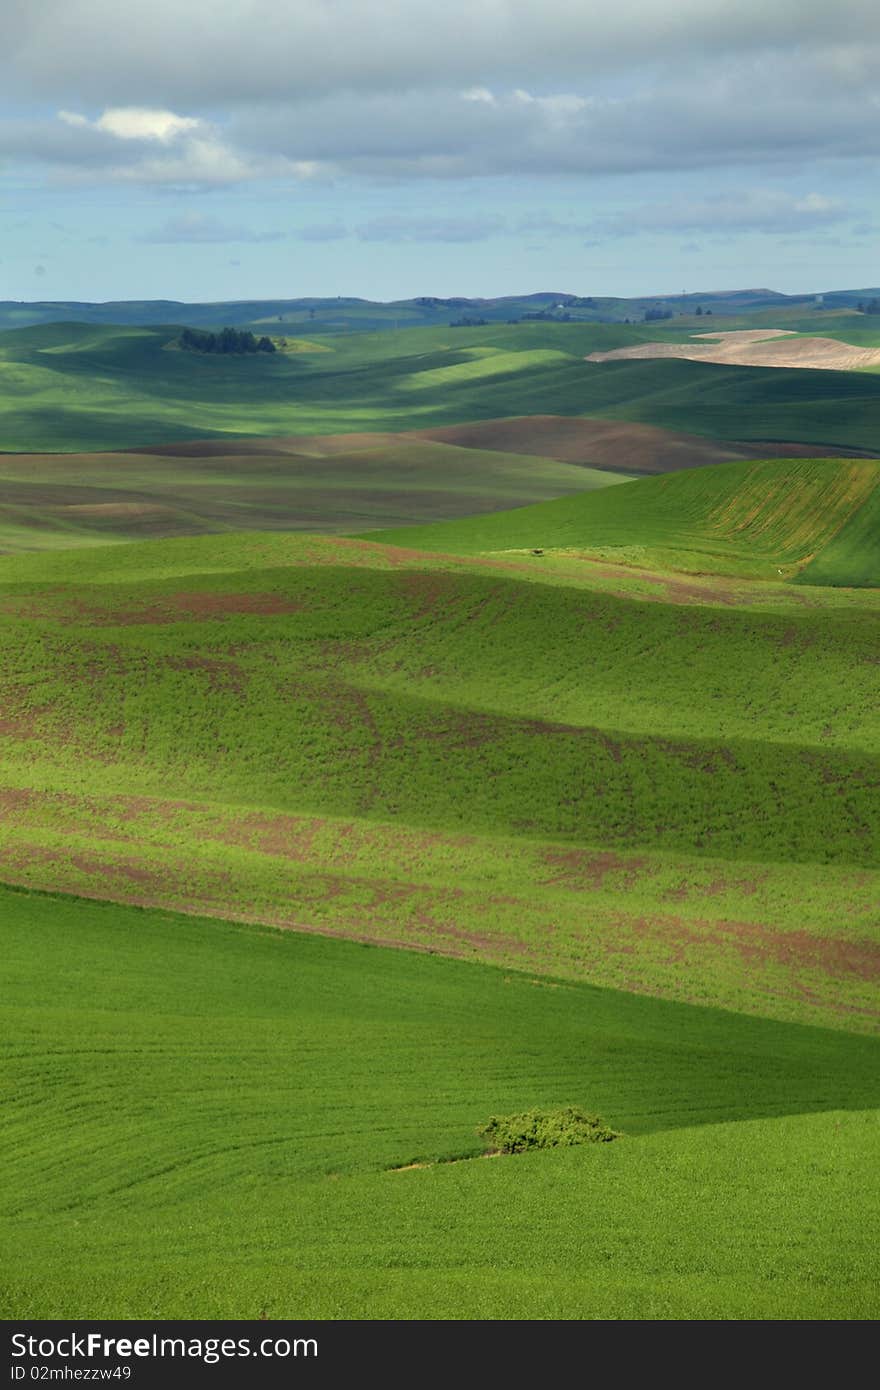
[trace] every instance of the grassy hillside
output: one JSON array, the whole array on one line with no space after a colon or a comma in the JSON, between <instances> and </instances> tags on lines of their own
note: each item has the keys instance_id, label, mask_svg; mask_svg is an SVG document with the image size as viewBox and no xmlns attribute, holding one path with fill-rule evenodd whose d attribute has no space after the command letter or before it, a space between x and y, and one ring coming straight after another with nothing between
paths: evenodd
<instances>
[{"instance_id":1,"label":"grassy hillside","mask_svg":"<svg viewBox=\"0 0 880 1390\"><path fill-rule=\"evenodd\" d=\"M821 584L868 584L880 582L880 529L875 522L880 501L880 464L872 461L787 459L728 464L639 481L605 494L555 500L527 508L435 526L369 532L371 539L431 551L472 554L531 550L584 552L650 567L762 578L789 577L806 566L804 580Z\"/></svg>"},{"instance_id":2,"label":"grassy hillside","mask_svg":"<svg viewBox=\"0 0 880 1390\"><path fill-rule=\"evenodd\" d=\"M841 528L810 562L797 578L804 584L866 586L880 587L880 488L875 488L864 501L849 517Z\"/></svg>"},{"instance_id":3,"label":"grassy hillside","mask_svg":"<svg viewBox=\"0 0 880 1390\"><path fill-rule=\"evenodd\" d=\"M876 1192L864 1188L876 1142L877 1040L743 1017L445 960L165 914L4 892L4 1065L12 1094L2 1154L4 1220L1 1309L6 1317L196 1316L283 1317L868 1317L876 1315ZM626 1133L614 1144L482 1162L475 1129L492 1114L572 1103L597 1108ZM471 1160L394 1173L403 1163Z\"/></svg>"},{"instance_id":4,"label":"grassy hillside","mask_svg":"<svg viewBox=\"0 0 880 1390\"><path fill-rule=\"evenodd\" d=\"M217 536L0 561L6 877L28 885L235 915L511 962L519 957L558 974L759 1011L867 1026L872 1011L873 901L880 858L878 730L873 672L879 614L873 591L845 593L736 582L714 589L571 557L545 566L533 555L461 559L352 540L287 536ZM615 489L654 494L655 480Z\"/></svg>"},{"instance_id":5,"label":"grassy hillside","mask_svg":"<svg viewBox=\"0 0 880 1390\"><path fill-rule=\"evenodd\" d=\"M326 436L333 448L322 452L312 440L249 442L241 453L234 442L163 450L160 454L124 453L0 455L0 551L65 548L150 537L257 529L341 531L474 514L617 482L627 477L546 458L469 448L428 440L401 441L395 436Z\"/></svg>"},{"instance_id":6,"label":"grassy hillside","mask_svg":"<svg viewBox=\"0 0 880 1390\"><path fill-rule=\"evenodd\" d=\"M0 450L49 451L115 450L193 438L429 428L515 415L599 416L642 423L717 439L796 441L836 448L875 451L880 420L880 380L872 373L764 369L679 361L584 362L585 355L657 338L655 325L521 323L466 330L439 327L338 335L321 343L322 351L235 358L175 351L176 328L130 328L60 324L17 330L0 335ZM672 331L681 338L694 329L683 322Z\"/></svg>"},{"instance_id":7,"label":"grassy hillside","mask_svg":"<svg viewBox=\"0 0 880 1390\"><path fill-rule=\"evenodd\" d=\"M880 970L880 716L876 695L880 592L874 581L879 464L869 459L794 459L713 464L486 516L357 536L230 531L0 557L0 924L8 1124L0 1148L0 1312L8 1317L871 1318L877 1315L878 974ZM230 490L280 468L290 496L322 471L374 470L377 509L391 468L457 473L451 493L481 495L464 459L476 441L384 442L376 458L335 438L292 457L290 440L249 441L232 457ZM571 1105L597 1110L622 1136L611 1143L484 1160L476 1129L492 1116ZM134 471L181 465L181 486L213 492L229 456L223 443L125 456ZM512 486L543 486L561 462L493 451L479 463ZM425 372L458 368L430 355Z\"/></svg>"},{"instance_id":8,"label":"grassy hillside","mask_svg":"<svg viewBox=\"0 0 880 1390\"><path fill-rule=\"evenodd\" d=\"M103 325L163 325L171 322L218 329L226 325L259 327L287 331L292 328L320 334L435 325L445 327L464 316L496 323L520 320L524 314L543 313L561 320L564 314L574 321L627 323L642 320L646 311L664 305L675 317L658 325L663 329L673 329L680 317L699 326L712 327L712 316L721 316L729 327L731 317L746 324L759 323L766 314L786 321L803 319L821 326L837 318L859 324L873 321L855 309L857 304L880 296L878 288L828 292L819 308L814 294L786 295L766 289L638 297L579 296L557 291L485 298L423 296L385 303L349 296L194 303L164 300L103 302L61 301L0 301L0 330L66 321Z\"/></svg>"}]
</instances>

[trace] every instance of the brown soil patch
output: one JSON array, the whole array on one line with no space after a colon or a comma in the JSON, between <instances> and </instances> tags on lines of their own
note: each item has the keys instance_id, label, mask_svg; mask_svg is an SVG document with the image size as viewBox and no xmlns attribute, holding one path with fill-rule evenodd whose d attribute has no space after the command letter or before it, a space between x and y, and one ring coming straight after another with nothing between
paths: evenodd
<instances>
[{"instance_id":1,"label":"brown soil patch","mask_svg":"<svg viewBox=\"0 0 880 1390\"><path fill-rule=\"evenodd\" d=\"M69 504L53 509L64 514L72 514L81 519L121 518L153 516L172 516L177 515L171 506L158 503L112 501L114 502Z\"/></svg>"},{"instance_id":2,"label":"brown soil patch","mask_svg":"<svg viewBox=\"0 0 880 1390\"><path fill-rule=\"evenodd\" d=\"M38 804L47 798L47 794L27 788L3 788L0 792L0 819L12 815L30 810L34 804ZM60 794L49 794L54 802L75 802L75 797Z\"/></svg>"},{"instance_id":3,"label":"brown soil patch","mask_svg":"<svg viewBox=\"0 0 880 1390\"><path fill-rule=\"evenodd\" d=\"M445 943L454 941L482 952L498 952L499 948L507 955L518 955L530 953L532 948L525 942L503 935L480 933L462 929L448 923L439 922L425 914L418 914L416 920L430 935L433 942L440 946L444 954L461 954L451 950Z\"/></svg>"},{"instance_id":4,"label":"brown soil patch","mask_svg":"<svg viewBox=\"0 0 880 1390\"><path fill-rule=\"evenodd\" d=\"M389 432L353 432L340 434L268 437L236 437L172 442L162 445L152 445L129 449L127 453L158 457L176 457L192 459L291 455L309 458L331 456L335 454L373 450L400 443L400 436Z\"/></svg>"},{"instance_id":5,"label":"brown soil patch","mask_svg":"<svg viewBox=\"0 0 880 1390\"><path fill-rule=\"evenodd\" d=\"M259 814L252 814L239 821L228 825L221 833L210 836L223 842L267 854L286 858L296 862L307 862L312 856L314 840L326 823L323 819L282 815L271 817Z\"/></svg>"},{"instance_id":6,"label":"brown soil patch","mask_svg":"<svg viewBox=\"0 0 880 1390\"><path fill-rule=\"evenodd\" d=\"M262 455L278 464L285 455L310 460L348 454L375 453L394 449L398 454L407 441L446 443L461 448L530 455L630 474L654 474L742 459L786 456L815 457L815 446L788 441L720 441L643 424L601 418L539 415L514 416L397 433L367 432L319 436L200 440L156 445L128 451L160 458L240 460L242 466ZM629 354L630 348L597 355L599 359ZM700 361L712 347L695 345ZM866 451L835 450L842 455L865 455Z\"/></svg>"},{"instance_id":7,"label":"brown soil patch","mask_svg":"<svg viewBox=\"0 0 880 1390\"><path fill-rule=\"evenodd\" d=\"M465 447L546 457L627 474L656 474L719 463L788 454L805 457L815 457L815 446L793 443L748 443L721 441L644 424L597 418L543 415L504 418L412 432L414 438L435 440Z\"/></svg>"},{"instance_id":8,"label":"brown soil patch","mask_svg":"<svg viewBox=\"0 0 880 1390\"><path fill-rule=\"evenodd\" d=\"M761 924L730 920L684 919L671 917L627 919L626 925L638 937L657 941L669 946L674 960L683 961L688 947L704 947L709 944L734 951L748 964L773 964L791 968L805 968L817 970L831 978L850 977L869 982L880 978L880 944L865 940L859 941L814 936L804 931L775 931Z\"/></svg>"},{"instance_id":9,"label":"brown soil patch","mask_svg":"<svg viewBox=\"0 0 880 1390\"><path fill-rule=\"evenodd\" d=\"M440 570L423 571L414 569L405 571L399 575L399 583L413 605L413 618L419 619L432 615L444 601L450 597L450 576Z\"/></svg>"},{"instance_id":10,"label":"brown soil patch","mask_svg":"<svg viewBox=\"0 0 880 1390\"><path fill-rule=\"evenodd\" d=\"M425 1169L441 1165L445 1166L456 1164L467 1163L483 1159L491 1159L514 1156L498 1151L494 1151L460 1158L444 1159L433 1161L415 1162L391 1168L385 1171L394 1173Z\"/></svg>"},{"instance_id":11,"label":"brown soil patch","mask_svg":"<svg viewBox=\"0 0 880 1390\"><path fill-rule=\"evenodd\" d=\"M245 691L245 680L243 671L234 662L195 656L168 659L167 664L173 669L199 673L205 676L212 691L242 695Z\"/></svg>"},{"instance_id":12,"label":"brown soil patch","mask_svg":"<svg viewBox=\"0 0 880 1390\"><path fill-rule=\"evenodd\" d=\"M0 716L0 736L4 736L16 738L29 738L34 732L35 720L32 714L25 714L14 716L3 712Z\"/></svg>"},{"instance_id":13,"label":"brown soil patch","mask_svg":"<svg viewBox=\"0 0 880 1390\"><path fill-rule=\"evenodd\" d=\"M682 883L676 887L668 889L663 896L668 901L683 901L694 899L718 897L733 892L743 896L754 896L759 890L759 880L747 879L729 879L717 878L707 884L697 885ZM767 875L763 874L760 878L761 883L766 880Z\"/></svg>"},{"instance_id":14,"label":"brown soil patch","mask_svg":"<svg viewBox=\"0 0 880 1390\"><path fill-rule=\"evenodd\" d=\"M545 851L542 855L543 862L557 871L554 877L543 881L548 886L560 886L575 891L598 890L604 887L606 878L611 874L623 876L623 887L630 889L641 875L648 861L644 857L622 856L611 851L595 852L576 850Z\"/></svg>"},{"instance_id":15,"label":"brown soil patch","mask_svg":"<svg viewBox=\"0 0 880 1390\"><path fill-rule=\"evenodd\" d=\"M748 589L736 588L736 582L721 576L708 578L700 581L676 578L669 575L628 565L612 565L592 560L589 555L575 557L599 577L635 581L653 586L659 591L655 594L642 592L636 594L631 587L614 591L617 596L665 603L734 606L751 604L755 595ZM789 589L785 588L786 600L790 597ZM795 601L800 602L800 596L794 595Z\"/></svg>"},{"instance_id":16,"label":"brown soil patch","mask_svg":"<svg viewBox=\"0 0 880 1390\"><path fill-rule=\"evenodd\" d=\"M732 365L840 370L863 370L880 364L880 349L858 347L832 339L817 337L799 337L788 330L740 330L692 335L690 343L651 342L589 355L585 360L595 362L614 360L675 358Z\"/></svg>"},{"instance_id":17,"label":"brown soil patch","mask_svg":"<svg viewBox=\"0 0 880 1390\"><path fill-rule=\"evenodd\" d=\"M158 905L167 893L169 874L168 867L146 868L137 861L112 859L82 851L69 853L62 848L48 848L44 846L26 845L13 848L4 864L4 871L8 868L24 869L36 864L47 864L52 868L50 888L80 892L79 886L71 886L69 870L74 869L90 878L102 881L102 890L109 887L114 879L142 888L151 889L159 894L154 902ZM117 899L115 894L113 899L137 905L142 900L126 896ZM178 872L183 872L182 866L177 866Z\"/></svg>"},{"instance_id":18,"label":"brown soil patch","mask_svg":"<svg viewBox=\"0 0 880 1390\"><path fill-rule=\"evenodd\" d=\"M303 604L280 595L268 594L177 593L138 608L122 609L99 608L80 603L48 611L51 616L71 616L93 625L106 626L151 625L169 624L190 619L211 619L237 615L265 615L294 613L302 610Z\"/></svg>"}]
</instances>

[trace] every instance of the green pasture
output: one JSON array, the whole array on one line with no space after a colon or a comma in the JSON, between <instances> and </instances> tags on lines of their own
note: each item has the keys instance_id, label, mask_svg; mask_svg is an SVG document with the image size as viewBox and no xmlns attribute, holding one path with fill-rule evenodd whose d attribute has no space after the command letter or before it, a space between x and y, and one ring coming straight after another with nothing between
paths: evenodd
<instances>
[{"instance_id":1,"label":"green pasture","mask_svg":"<svg viewBox=\"0 0 880 1390\"><path fill-rule=\"evenodd\" d=\"M370 540L456 554L483 554L533 550L582 552L644 567L760 579L791 578L801 569L803 583L850 586L880 584L880 465L873 460L787 459L724 464L641 480L603 495L563 498L538 505L444 524L370 531Z\"/></svg>"},{"instance_id":2,"label":"green pasture","mask_svg":"<svg viewBox=\"0 0 880 1390\"><path fill-rule=\"evenodd\" d=\"M6 1316L477 1317L867 1317L876 1315L877 1188L870 1178L876 1146L877 1040L682 1005L471 964L169 914L4 891L4 1063L8 1100L2 1157L3 1245L2 1311ZM574 1103L596 1109L625 1134L611 1145L483 1161L475 1131L491 1114ZM405 1172L388 1171L415 1161L436 1165Z\"/></svg>"},{"instance_id":3,"label":"green pasture","mask_svg":"<svg viewBox=\"0 0 880 1390\"><path fill-rule=\"evenodd\" d=\"M60 485L99 493L109 473L130 470L131 494L159 495L171 474L168 454L79 455L75 482L60 458L8 459L9 486L46 492L4 525L47 529L47 551L0 555L0 935L4 1131L0 1147L0 1316L20 1317L871 1319L878 1315L877 1014L880 767L877 463L867 459L765 460L711 466L515 507L589 471L545 459L384 441L378 451L177 456L176 501L214 533L83 546L90 534L51 510L81 504ZM313 428L374 373L397 403L496 417L529 409L527 385L590 369L535 332L525 366L500 336L452 353L415 328L425 356L400 358L396 379L375 338L357 358L350 339L269 366L307 387ZM183 378L150 381L180 360L153 331L94 329L73 354L69 329L34 330L43 370L73 389L50 431L87 403L99 358L108 384L102 428L118 429L127 387L119 355L172 421L186 406ZM492 1117L571 1106L598 1112L622 1137L608 1144L485 1159L477 1130ZM396 488L423 519L479 508L502 488L510 510L411 527L368 528L394 512ZM295 508L360 535L233 528L236 497L250 526ZM278 435L297 407L288 377L251 383ZM230 375L211 406L202 377L188 421L197 435L212 411L245 412Z\"/></svg>"},{"instance_id":4,"label":"green pasture","mask_svg":"<svg viewBox=\"0 0 880 1390\"><path fill-rule=\"evenodd\" d=\"M34 452L116 450L193 438L412 429L524 414L592 415L642 422L719 439L808 442L825 454L839 447L875 451L880 419L880 381L873 373L736 367L673 360L585 363L586 354L656 338L656 325L521 323L461 331L442 326L343 334L326 339L329 352L277 354L256 360L172 351L178 329L59 324L11 330L0 335L0 450ZM680 338L693 328L672 329Z\"/></svg>"},{"instance_id":5,"label":"green pasture","mask_svg":"<svg viewBox=\"0 0 880 1390\"><path fill-rule=\"evenodd\" d=\"M468 515L627 480L625 476L550 459L468 448L433 441L383 442L380 435L375 443L328 455L277 447L237 453L232 442L227 452L199 456L111 453L0 455L0 552L70 548L158 536L269 529L335 532Z\"/></svg>"},{"instance_id":6,"label":"green pasture","mask_svg":"<svg viewBox=\"0 0 880 1390\"><path fill-rule=\"evenodd\" d=\"M6 878L23 884L299 926L513 964L580 979L792 1018L871 1026L880 836L876 656L880 618L875 591L703 579L699 583L562 556L452 556L344 538L252 534L158 541L0 560L0 634ZM824 526L826 466L803 513ZM652 498L654 480L613 490ZM777 509L777 541L788 534L785 506ZM691 490L703 499L704 475L689 472Z\"/></svg>"},{"instance_id":7,"label":"green pasture","mask_svg":"<svg viewBox=\"0 0 880 1390\"><path fill-rule=\"evenodd\" d=\"M876 588L880 585L880 488L875 488L859 508L855 510L826 546L808 564L798 578L802 584L861 586Z\"/></svg>"}]
</instances>

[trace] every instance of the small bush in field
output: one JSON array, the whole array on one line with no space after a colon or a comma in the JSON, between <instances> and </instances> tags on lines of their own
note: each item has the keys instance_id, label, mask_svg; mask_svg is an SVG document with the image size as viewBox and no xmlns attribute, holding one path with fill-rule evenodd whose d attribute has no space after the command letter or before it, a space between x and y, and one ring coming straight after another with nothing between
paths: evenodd
<instances>
[{"instance_id":1,"label":"small bush in field","mask_svg":"<svg viewBox=\"0 0 880 1390\"><path fill-rule=\"evenodd\" d=\"M490 1153L519 1153L528 1150L608 1142L621 1136L596 1115L571 1107L550 1112L532 1111L504 1117L493 1117L477 1131L488 1143Z\"/></svg>"}]
</instances>

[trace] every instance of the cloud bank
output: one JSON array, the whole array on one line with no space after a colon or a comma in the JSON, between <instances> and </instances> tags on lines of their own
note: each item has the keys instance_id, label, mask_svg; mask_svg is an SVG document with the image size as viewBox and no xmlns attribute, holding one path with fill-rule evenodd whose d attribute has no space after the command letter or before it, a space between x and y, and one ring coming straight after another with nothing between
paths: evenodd
<instances>
[{"instance_id":1,"label":"cloud bank","mask_svg":"<svg viewBox=\"0 0 880 1390\"><path fill-rule=\"evenodd\" d=\"M442 6L419 0L186 0L6 0L4 92L20 109L0 123L0 159L46 165L65 177L218 187L252 180L358 176L369 179L608 175L874 159L880 152L880 8L871 0L841 0L835 8L809 0L737 0L619 0L613 7L595 0L453 0ZM20 104L37 99L52 110L23 117Z\"/></svg>"}]
</instances>

